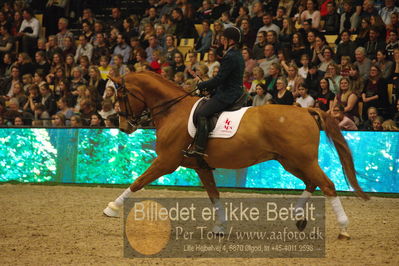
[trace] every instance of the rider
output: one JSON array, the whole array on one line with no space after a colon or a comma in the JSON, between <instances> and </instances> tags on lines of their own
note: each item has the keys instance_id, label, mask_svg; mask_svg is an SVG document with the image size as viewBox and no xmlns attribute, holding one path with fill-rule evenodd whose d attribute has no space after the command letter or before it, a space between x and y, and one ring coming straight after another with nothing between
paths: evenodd
<instances>
[{"instance_id":1,"label":"rider","mask_svg":"<svg viewBox=\"0 0 399 266\"><path fill-rule=\"evenodd\" d=\"M241 41L241 31L236 27L229 27L222 32L225 39L224 48L225 52L221 62L219 71L217 75L211 79L200 83L196 86L200 90L213 90L215 91L209 100L196 111L196 116L193 121L197 121L197 131L194 140L194 149L185 151L185 155L189 157L196 157L203 156L207 141L209 132L208 125L208 118L212 117L215 113L221 112L225 110L241 97L244 92L243 87L243 76L245 65L241 52L238 46Z\"/></svg>"}]
</instances>

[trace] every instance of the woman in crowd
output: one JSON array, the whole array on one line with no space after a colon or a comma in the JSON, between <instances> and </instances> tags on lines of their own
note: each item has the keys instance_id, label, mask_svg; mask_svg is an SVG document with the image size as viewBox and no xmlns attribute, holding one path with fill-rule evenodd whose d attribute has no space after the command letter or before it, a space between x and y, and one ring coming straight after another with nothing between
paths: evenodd
<instances>
[{"instance_id":1,"label":"woman in crowd","mask_svg":"<svg viewBox=\"0 0 399 266\"><path fill-rule=\"evenodd\" d=\"M325 78L324 78L320 80L320 87L317 95L315 99L316 101L316 107L317 107L324 111L328 111L328 110L332 109L335 96L330 90L329 84L329 80Z\"/></svg>"},{"instance_id":2,"label":"woman in crowd","mask_svg":"<svg viewBox=\"0 0 399 266\"><path fill-rule=\"evenodd\" d=\"M335 106L341 104L344 106L344 114L358 124L359 123L358 104L358 97L355 92L351 90L350 84L350 80L347 78L342 78L340 81L340 85L338 94L335 97L332 106ZM328 112L332 114L332 109L330 108Z\"/></svg>"},{"instance_id":3,"label":"woman in crowd","mask_svg":"<svg viewBox=\"0 0 399 266\"><path fill-rule=\"evenodd\" d=\"M361 95L363 103L363 114L366 114L367 109L370 107L375 107L379 109L379 113L385 114L389 107L389 104L387 92L387 85L385 80L381 76L381 71L378 66L374 65L370 68L369 77L366 81L364 89Z\"/></svg>"}]
</instances>

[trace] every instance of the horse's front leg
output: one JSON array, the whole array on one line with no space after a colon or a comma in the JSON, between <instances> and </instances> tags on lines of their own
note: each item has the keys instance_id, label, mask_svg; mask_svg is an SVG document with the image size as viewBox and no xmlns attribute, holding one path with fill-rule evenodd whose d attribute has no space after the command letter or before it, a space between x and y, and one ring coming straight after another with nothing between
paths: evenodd
<instances>
[{"instance_id":1,"label":"horse's front leg","mask_svg":"<svg viewBox=\"0 0 399 266\"><path fill-rule=\"evenodd\" d=\"M214 207L216 211L215 214L215 224L212 231L216 234L221 234L225 232L226 220L224 207L220 200L219 192L217 189L212 170L206 169L195 169L195 170L200 178L202 183L203 184Z\"/></svg>"},{"instance_id":2,"label":"horse's front leg","mask_svg":"<svg viewBox=\"0 0 399 266\"><path fill-rule=\"evenodd\" d=\"M171 162L170 160L164 160L160 157L157 157L153 162L149 168L139 177L114 201L109 203L107 207L103 211L104 214L109 217L119 217L119 212L123 204L125 198L128 198L132 193L137 191L141 189L148 184L154 181L160 177L171 173L175 171L178 166L178 163Z\"/></svg>"}]
</instances>

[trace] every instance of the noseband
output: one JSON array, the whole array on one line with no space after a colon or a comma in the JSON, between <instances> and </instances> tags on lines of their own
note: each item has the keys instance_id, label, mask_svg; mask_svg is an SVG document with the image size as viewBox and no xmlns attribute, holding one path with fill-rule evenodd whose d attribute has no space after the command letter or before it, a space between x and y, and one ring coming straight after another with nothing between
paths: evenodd
<instances>
[{"instance_id":1,"label":"noseband","mask_svg":"<svg viewBox=\"0 0 399 266\"><path fill-rule=\"evenodd\" d=\"M142 127L152 121L154 117L165 112L174 105L176 104L186 97L190 95L197 90L197 88L180 96L167 101L162 103L155 106L150 109L148 108L141 113L142 114L135 115L132 108L127 95L130 95L142 103L143 103L146 108L146 103L142 94L142 98L139 97L125 87L125 80L123 77L122 80L121 85L114 83L117 91L117 95L118 101L123 101L125 106L126 112L118 112L118 115L123 117L127 119L128 124L129 124L133 127L137 128ZM155 109L159 109L157 108L161 108L159 111L155 112ZM119 97L119 93L121 93L122 97Z\"/></svg>"}]
</instances>

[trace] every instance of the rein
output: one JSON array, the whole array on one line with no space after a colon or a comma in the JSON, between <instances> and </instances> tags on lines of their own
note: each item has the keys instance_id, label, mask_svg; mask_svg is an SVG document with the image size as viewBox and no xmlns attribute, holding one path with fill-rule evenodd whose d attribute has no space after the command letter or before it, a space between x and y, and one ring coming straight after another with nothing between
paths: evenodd
<instances>
[{"instance_id":1,"label":"rein","mask_svg":"<svg viewBox=\"0 0 399 266\"><path fill-rule=\"evenodd\" d=\"M126 112L118 112L118 115L125 117L130 125L134 127L143 127L143 124L148 122L153 121L154 117L163 113L170 109L171 107L190 95L198 89L196 88L190 91L185 94L167 101L159 104L153 107L148 111L148 109L144 110L141 114L135 115L132 110L133 110L131 105L128 99L128 95L130 95L142 103L146 106L146 102L135 94L126 88L125 81L122 77L122 84L119 86L118 84L114 83L117 89L117 92L120 91L122 92L122 97L118 97L118 100L123 100L124 104L125 104ZM154 110L159 108L163 108L155 113Z\"/></svg>"}]
</instances>

